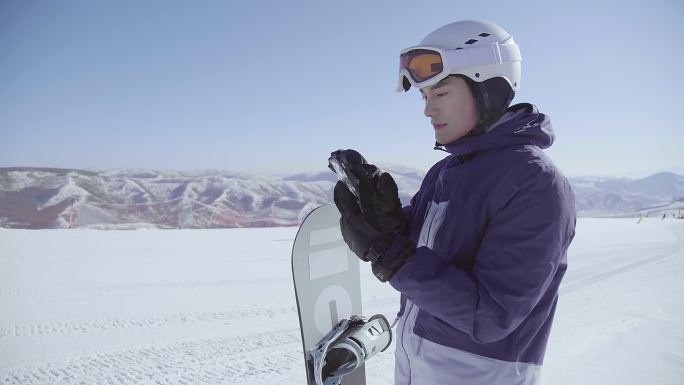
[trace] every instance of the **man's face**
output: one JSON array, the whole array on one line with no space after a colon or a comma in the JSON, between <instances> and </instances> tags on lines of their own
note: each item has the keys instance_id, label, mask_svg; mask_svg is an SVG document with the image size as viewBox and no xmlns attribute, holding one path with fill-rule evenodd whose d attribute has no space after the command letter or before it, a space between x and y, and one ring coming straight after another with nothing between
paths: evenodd
<instances>
[{"instance_id":1,"label":"man's face","mask_svg":"<svg viewBox=\"0 0 684 385\"><path fill-rule=\"evenodd\" d=\"M465 80L459 77L449 76L433 86L424 88L420 90L425 102L425 115L430 118L435 132L436 141L441 144L448 144L468 134L479 122L479 116L474 98Z\"/></svg>"}]
</instances>

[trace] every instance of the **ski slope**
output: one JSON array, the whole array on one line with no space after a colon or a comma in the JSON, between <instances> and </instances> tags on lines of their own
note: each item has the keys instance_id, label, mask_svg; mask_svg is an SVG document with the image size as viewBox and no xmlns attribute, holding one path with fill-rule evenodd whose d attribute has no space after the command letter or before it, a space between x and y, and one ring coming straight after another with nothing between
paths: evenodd
<instances>
[{"instance_id":1,"label":"ski slope","mask_svg":"<svg viewBox=\"0 0 684 385\"><path fill-rule=\"evenodd\" d=\"M263 228L259 229L98 231L94 230L0 230L0 384L240 384L305 384L300 337L290 271L290 251L297 228ZM578 221L577 235L569 253L569 269L565 278L543 369L543 384L682 384L684 373L684 220L646 218L638 225L635 219L582 219ZM398 293L374 280L366 265L362 268L365 315L383 313L392 321L398 305ZM367 365L368 385L392 384L394 347L372 359Z\"/></svg>"}]
</instances>

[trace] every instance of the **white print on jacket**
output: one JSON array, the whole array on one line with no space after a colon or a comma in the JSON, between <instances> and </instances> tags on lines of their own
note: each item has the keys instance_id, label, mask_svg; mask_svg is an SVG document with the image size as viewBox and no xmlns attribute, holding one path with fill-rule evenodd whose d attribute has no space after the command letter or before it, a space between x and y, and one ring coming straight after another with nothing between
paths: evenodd
<instances>
[{"instance_id":1,"label":"white print on jacket","mask_svg":"<svg viewBox=\"0 0 684 385\"><path fill-rule=\"evenodd\" d=\"M417 247L426 246L430 249L433 248L435 236L444 219L446 211L449 201L445 201L440 203L430 201L427 207L425 217Z\"/></svg>"}]
</instances>

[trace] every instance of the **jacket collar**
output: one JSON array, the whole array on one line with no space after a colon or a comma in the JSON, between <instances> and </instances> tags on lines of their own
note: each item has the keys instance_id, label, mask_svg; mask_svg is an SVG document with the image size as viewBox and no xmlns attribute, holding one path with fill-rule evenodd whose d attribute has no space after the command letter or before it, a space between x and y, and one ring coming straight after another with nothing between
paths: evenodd
<instances>
[{"instance_id":1,"label":"jacket collar","mask_svg":"<svg viewBox=\"0 0 684 385\"><path fill-rule=\"evenodd\" d=\"M514 145L534 145L542 149L550 147L554 139L554 134L549 117L539 112L536 106L528 103L521 103L509 107L505 113L482 134L473 136L465 136L447 144L435 143L434 150L441 150L456 156L462 156L486 150Z\"/></svg>"}]
</instances>

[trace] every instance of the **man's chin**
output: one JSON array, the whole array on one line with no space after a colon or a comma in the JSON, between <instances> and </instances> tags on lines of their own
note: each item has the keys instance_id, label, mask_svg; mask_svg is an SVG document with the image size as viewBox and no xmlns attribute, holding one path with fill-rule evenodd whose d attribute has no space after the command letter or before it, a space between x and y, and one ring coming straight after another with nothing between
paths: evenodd
<instances>
[{"instance_id":1,"label":"man's chin","mask_svg":"<svg viewBox=\"0 0 684 385\"><path fill-rule=\"evenodd\" d=\"M436 142L443 145L451 143L461 138L466 135L463 135L453 136L449 137L445 137L437 135L435 135L435 138Z\"/></svg>"}]
</instances>

